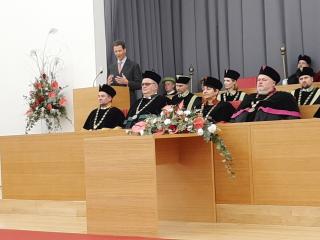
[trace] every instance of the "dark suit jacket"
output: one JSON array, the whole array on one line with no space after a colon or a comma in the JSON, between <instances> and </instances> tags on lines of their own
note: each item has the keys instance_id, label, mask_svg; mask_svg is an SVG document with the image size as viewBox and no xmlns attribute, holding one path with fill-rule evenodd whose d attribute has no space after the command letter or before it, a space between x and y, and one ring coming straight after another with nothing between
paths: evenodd
<instances>
[{"instance_id":1,"label":"dark suit jacket","mask_svg":"<svg viewBox=\"0 0 320 240\"><path fill-rule=\"evenodd\" d=\"M136 63L127 58L125 63L124 64L120 73L118 71L118 66L117 62L113 64L108 67L108 77L111 73L112 74L116 77L117 76L122 76L123 73L129 81L128 87L129 85L130 97L130 106L134 103L136 99L135 94L135 90L137 90L141 89L142 74L140 68L139 64ZM112 85L116 86L120 85L118 84L114 81Z\"/></svg>"}]
</instances>

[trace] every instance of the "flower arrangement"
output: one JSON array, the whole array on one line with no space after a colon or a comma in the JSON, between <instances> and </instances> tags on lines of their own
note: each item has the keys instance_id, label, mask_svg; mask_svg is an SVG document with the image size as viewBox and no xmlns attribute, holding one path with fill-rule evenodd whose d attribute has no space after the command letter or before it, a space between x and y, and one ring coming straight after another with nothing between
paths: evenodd
<instances>
[{"instance_id":1,"label":"flower arrangement","mask_svg":"<svg viewBox=\"0 0 320 240\"><path fill-rule=\"evenodd\" d=\"M180 105L174 106L168 105L163 108L161 113L159 116L155 115L151 115L143 121L137 123L129 130L127 130L127 134L134 135L152 135L150 134L158 135L167 134L190 133L197 133L197 135L202 136L206 142L211 141L215 144L220 154L223 158L222 162L224 165L228 174L233 178L235 174L232 168L232 157L229 151L225 145L223 139L219 136L218 132L221 131L216 125L210 122L202 117L201 110L197 110L191 111L182 109L183 104L178 104Z\"/></svg>"},{"instance_id":2,"label":"flower arrangement","mask_svg":"<svg viewBox=\"0 0 320 240\"><path fill-rule=\"evenodd\" d=\"M62 62L60 58L46 53L47 42L50 35L54 34L58 31L55 29L51 29L48 34L43 51L35 50L31 51L30 55L36 64L38 75L35 79L35 81L30 84L31 88L28 96L24 96L29 108L26 113L26 120L27 122L25 130L26 134L32 129L39 120L44 119L49 132L61 129L61 119L64 118L71 122L67 115L66 108L67 101L61 91L67 86L61 87L56 79L56 75L61 66Z\"/></svg>"}]
</instances>

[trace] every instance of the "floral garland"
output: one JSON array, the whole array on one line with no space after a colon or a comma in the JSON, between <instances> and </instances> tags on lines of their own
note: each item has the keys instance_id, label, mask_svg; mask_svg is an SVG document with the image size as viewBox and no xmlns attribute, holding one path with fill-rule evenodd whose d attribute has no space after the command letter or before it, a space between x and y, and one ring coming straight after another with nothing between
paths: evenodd
<instances>
[{"instance_id":1,"label":"floral garland","mask_svg":"<svg viewBox=\"0 0 320 240\"><path fill-rule=\"evenodd\" d=\"M35 77L35 81L30 84L31 88L28 96L24 96L24 98L27 102L29 108L26 113L26 124L25 133L27 134L35 125L39 120L44 119L49 132L61 129L61 118L64 118L71 122L67 115L66 109L67 99L63 96L62 91L65 87L60 86L56 79L56 74L60 68L61 62L62 62L60 58L56 56L48 55L46 52L47 42L49 36L56 33L57 29L51 29L48 34L43 51L35 50L31 51L30 55L36 64L36 66L39 76Z\"/></svg>"},{"instance_id":2,"label":"floral garland","mask_svg":"<svg viewBox=\"0 0 320 240\"><path fill-rule=\"evenodd\" d=\"M205 119L202 115L201 110L190 111L182 109L183 104L178 104L180 105L174 106L168 105L163 108L160 116L156 115L151 115L143 121L136 123L131 129L126 131L128 135L152 135L150 134L158 135L167 134L190 133L197 133L197 135L202 136L206 142L212 141L215 145L220 154L223 158L222 162L224 165L228 174L232 177L235 177L235 173L232 168L232 157L223 140L217 132L222 131L214 124Z\"/></svg>"}]
</instances>

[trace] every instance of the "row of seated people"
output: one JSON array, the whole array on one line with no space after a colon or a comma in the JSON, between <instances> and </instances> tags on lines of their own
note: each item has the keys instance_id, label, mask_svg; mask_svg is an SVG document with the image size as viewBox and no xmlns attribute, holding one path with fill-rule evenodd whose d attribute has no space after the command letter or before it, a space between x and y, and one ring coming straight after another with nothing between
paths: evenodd
<instances>
[{"instance_id":1,"label":"row of seated people","mask_svg":"<svg viewBox=\"0 0 320 240\"><path fill-rule=\"evenodd\" d=\"M113 128L118 126L126 128L130 128L136 123L145 119L151 114L159 115L165 105L172 105L183 104L184 109L188 110L199 109L203 117L207 120L213 122L243 122L294 119L300 119L299 105L310 103L316 104L320 103L320 89L312 87L313 70L308 67L300 69L298 74L302 87L291 94L286 92L276 91L275 85L280 81L280 75L272 68L268 66L262 66L257 77L257 93L247 95L243 92L232 89L221 94L219 92L223 86L220 80L212 77L205 77L202 81L202 97L199 97L189 91L189 85L190 77L179 75L174 79L165 78L163 82L175 82L176 92L169 91L165 96L157 95L161 76L152 71L147 71L143 73L142 88L143 97L139 99L131 105L127 117L125 117L122 111L117 108L112 106L112 99L116 96L116 91L110 86L105 84L99 87L98 102L99 100L99 107L90 113L83 127L85 130L95 130L103 128ZM228 90L226 82L230 81L231 85L235 85L236 81L240 75L235 70L226 70L224 75L226 89ZM236 109L229 101L242 100L240 106ZM320 117L319 110L314 117Z\"/></svg>"}]
</instances>

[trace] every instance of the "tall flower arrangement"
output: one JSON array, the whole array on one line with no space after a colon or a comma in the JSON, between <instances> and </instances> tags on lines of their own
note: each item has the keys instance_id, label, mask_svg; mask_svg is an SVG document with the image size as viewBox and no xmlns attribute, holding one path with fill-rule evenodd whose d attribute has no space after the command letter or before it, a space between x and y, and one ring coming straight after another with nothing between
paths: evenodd
<instances>
[{"instance_id":1,"label":"tall flower arrangement","mask_svg":"<svg viewBox=\"0 0 320 240\"><path fill-rule=\"evenodd\" d=\"M30 53L31 59L35 62L37 70L37 75L34 80L30 85L31 89L28 95L24 97L29 107L26 113L26 125L25 132L28 133L35 125L40 120L44 120L49 132L61 129L61 119L66 119L72 121L68 118L66 108L67 100L61 91L67 86L61 86L56 79L57 73L60 69L63 61L57 56L47 54L47 44L49 37L57 32L57 29L51 29L48 33L43 50L32 50Z\"/></svg>"},{"instance_id":2,"label":"tall flower arrangement","mask_svg":"<svg viewBox=\"0 0 320 240\"><path fill-rule=\"evenodd\" d=\"M126 131L128 134L141 135L148 135L153 134L158 135L167 134L190 133L195 133L200 136L203 136L204 140L208 142L211 141L214 143L221 156L223 157L222 161L228 174L232 177L234 177L235 173L232 168L232 157L222 138L220 137L218 133L220 130L216 125L210 122L201 115L201 110L197 110L191 111L182 109L182 104L175 106L168 105L164 107L161 112L160 116L155 115L151 115L143 121L136 123L131 129Z\"/></svg>"}]
</instances>

